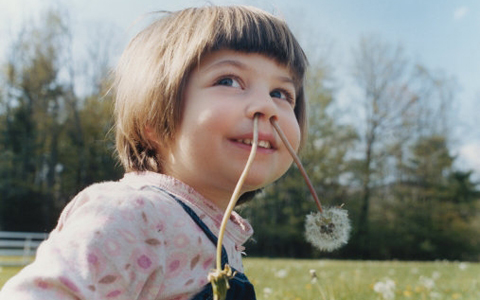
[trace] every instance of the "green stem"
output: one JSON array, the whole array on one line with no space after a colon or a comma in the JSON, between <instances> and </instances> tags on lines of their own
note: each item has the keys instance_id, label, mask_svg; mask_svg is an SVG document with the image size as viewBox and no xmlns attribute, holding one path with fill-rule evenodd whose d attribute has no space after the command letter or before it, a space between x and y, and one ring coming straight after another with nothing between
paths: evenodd
<instances>
[{"instance_id":1,"label":"green stem","mask_svg":"<svg viewBox=\"0 0 480 300\"><path fill-rule=\"evenodd\" d=\"M258 115L255 115L254 119L253 130L253 137L252 148L245 167L241 175L229 202L229 204L223 216L223 217L218 238L216 257L216 270L220 272L222 268L221 263L222 245L226 226L240 195L241 189L251 166L254 160L256 152L258 145Z\"/></svg>"},{"instance_id":2,"label":"green stem","mask_svg":"<svg viewBox=\"0 0 480 300\"><path fill-rule=\"evenodd\" d=\"M283 142L290 153L293 159L300 171L314 199L318 209L321 214L323 211L321 203L313 186L298 156L297 155L295 150L293 149L285 135L279 126L275 118L271 118L270 121L280 137Z\"/></svg>"}]
</instances>

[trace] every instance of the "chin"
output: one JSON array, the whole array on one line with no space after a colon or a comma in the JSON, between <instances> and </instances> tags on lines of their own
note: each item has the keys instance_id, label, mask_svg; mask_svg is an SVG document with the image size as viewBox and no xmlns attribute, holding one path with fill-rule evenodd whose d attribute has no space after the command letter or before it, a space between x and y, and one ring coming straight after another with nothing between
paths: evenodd
<instances>
[{"instance_id":1,"label":"chin","mask_svg":"<svg viewBox=\"0 0 480 300\"><path fill-rule=\"evenodd\" d=\"M268 179L264 178L255 178L247 177L247 178L244 183L244 190L248 191L252 191L260 189L265 187L276 181L277 178L273 179L272 178Z\"/></svg>"}]
</instances>

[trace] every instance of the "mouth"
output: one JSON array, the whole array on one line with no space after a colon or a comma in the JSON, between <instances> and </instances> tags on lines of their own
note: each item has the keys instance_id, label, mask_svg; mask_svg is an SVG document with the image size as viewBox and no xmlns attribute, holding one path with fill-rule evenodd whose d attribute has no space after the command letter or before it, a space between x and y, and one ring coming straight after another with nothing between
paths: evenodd
<instances>
[{"instance_id":1,"label":"mouth","mask_svg":"<svg viewBox=\"0 0 480 300\"><path fill-rule=\"evenodd\" d=\"M258 147L261 148L267 149L271 149L273 148L270 142L269 141L261 140L258 143ZM247 145L252 145L253 141L252 139L237 139L236 142L241 143Z\"/></svg>"}]
</instances>

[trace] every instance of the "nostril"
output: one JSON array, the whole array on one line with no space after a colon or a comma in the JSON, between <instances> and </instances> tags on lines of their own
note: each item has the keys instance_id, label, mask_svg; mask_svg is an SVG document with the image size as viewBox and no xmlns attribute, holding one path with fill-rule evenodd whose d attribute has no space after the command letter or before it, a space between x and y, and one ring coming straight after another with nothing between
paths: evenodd
<instances>
[{"instance_id":1,"label":"nostril","mask_svg":"<svg viewBox=\"0 0 480 300\"><path fill-rule=\"evenodd\" d=\"M278 122L278 117L276 116L271 116L269 120L272 124L273 126L273 122Z\"/></svg>"}]
</instances>

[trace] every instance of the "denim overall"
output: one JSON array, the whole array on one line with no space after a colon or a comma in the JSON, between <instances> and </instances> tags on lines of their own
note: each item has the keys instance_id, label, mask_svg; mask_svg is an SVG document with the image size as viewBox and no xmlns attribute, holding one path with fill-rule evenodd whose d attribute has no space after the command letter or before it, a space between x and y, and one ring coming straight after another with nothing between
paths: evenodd
<instances>
[{"instance_id":1,"label":"denim overall","mask_svg":"<svg viewBox=\"0 0 480 300\"><path fill-rule=\"evenodd\" d=\"M229 280L230 287L227 293L226 300L256 300L254 288L247 278L243 273L237 272L233 278ZM198 216L193 210L175 196L164 190L161 191L166 192L180 204L185 211L192 219L204 232L216 247L218 239ZM202 290L191 299L194 300L213 300L213 293L211 283L209 283L204 286ZM228 262L228 257L225 249L222 245L222 269ZM235 272L234 267L231 271ZM154 188L158 189L160 188L156 187Z\"/></svg>"}]
</instances>

